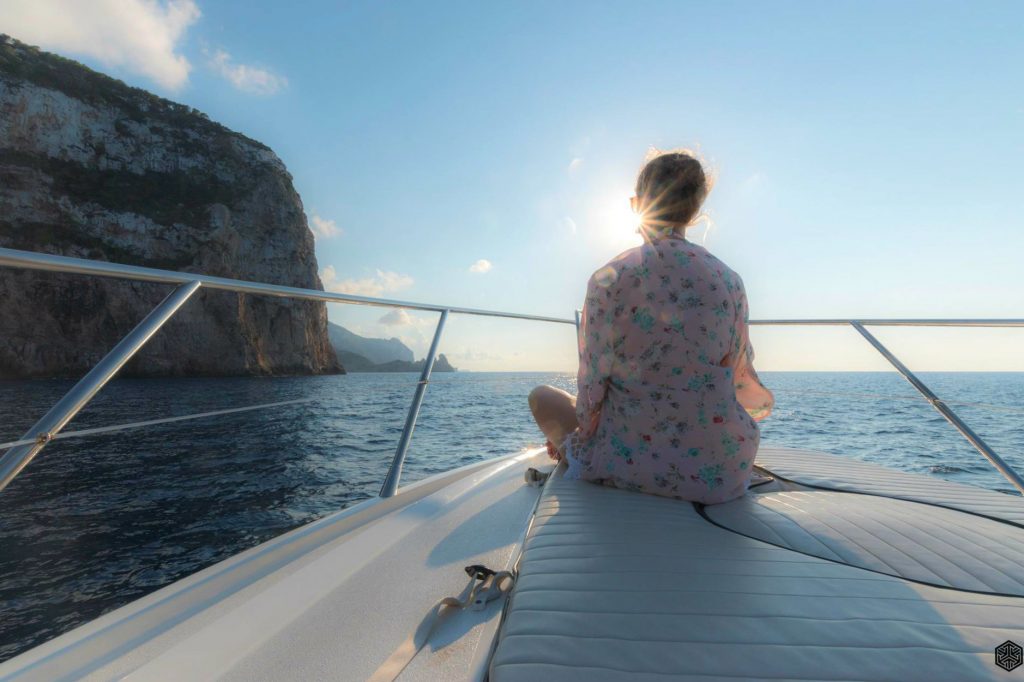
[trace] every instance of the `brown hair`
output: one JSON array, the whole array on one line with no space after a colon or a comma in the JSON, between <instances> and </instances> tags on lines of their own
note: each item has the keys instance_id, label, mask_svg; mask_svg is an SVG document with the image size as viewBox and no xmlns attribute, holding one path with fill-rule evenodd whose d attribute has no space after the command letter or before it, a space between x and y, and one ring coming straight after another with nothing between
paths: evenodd
<instances>
[{"instance_id":1,"label":"brown hair","mask_svg":"<svg viewBox=\"0 0 1024 682\"><path fill-rule=\"evenodd\" d=\"M711 188L711 183L707 177L700 161L688 149L668 152L653 152L638 176L636 184L637 210L641 214L643 225L657 232L665 232L686 227L694 223L700 209Z\"/></svg>"}]
</instances>

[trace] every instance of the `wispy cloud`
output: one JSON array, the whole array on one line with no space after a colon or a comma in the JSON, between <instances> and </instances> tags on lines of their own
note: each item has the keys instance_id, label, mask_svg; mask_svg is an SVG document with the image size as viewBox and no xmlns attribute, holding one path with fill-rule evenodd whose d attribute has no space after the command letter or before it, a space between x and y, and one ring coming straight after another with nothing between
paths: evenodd
<instances>
[{"instance_id":1,"label":"wispy cloud","mask_svg":"<svg viewBox=\"0 0 1024 682\"><path fill-rule=\"evenodd\" d=\"M285 77L275 74L268 70L250 65L235 63L230 54L219 48L211 56L209 62L212 69L243 92L260 95L271 95L276 93L287 86L288 82Z\"/></svg>"},{"instance_id":2,"label":"wispy cloud","mask_svg":"<svg viewBox=\"0 0 1024 682\"><path fill-rule=\"evenodd\" d=\"M334 266L326 266L319 273L324 286L325 290L362 296L379 297L387 293L391 293L405 289L413 285L414 281L410 276L388 271L377 270L374 276L358 279L339 279Z\"/></svg>"},{"instance_id":3,"label":"wispy cloud","mask_svg":"<svg viewBox=\"0 0 1024 682\"><path fill-rule=\"evenodd\" d=\"M493 268L493 264L489 260L483 259L479 259L469 267L469 272L479 274L483 274L489 272Z\"/></svg>"},{"instance_id":4,"label":"wispy cloud","mask_svg":"<svg viewBox=\"0 0 1024 682\"><path fill-rule=\"evenodd\" d=\"M414 318L404 309L397 308L390 311L377 320L379 324L387 326L412 326L415 322Z\"/></svg>"},{"instance_id":5,"label":"wispy cloud","mask_svg":"<svg viewBox=\"0 0 1024 682\"><path fill-rule=\"evenodd\" d=\"M337 226L334 220L325 219L314 213L310 219L310 227L315 237L319 239L328 239L339 236L343 234L343 230Z\"/></svg>"},{"instance_id":6,"label":"wispy cloud","mask_svg":"<svg viewBox=\"0 0 1024 682\"><path fill-rule=\"evenodd\" d=\"M191 65L177 50L186 31L200 16L201 12L193 0L93 0L86 2L79 0L4 0L0 5L0 27L15 38L51 50L95 58L106 66L123 68L127 71L144 76L169 89L177 90L187 83Z\"/></svg>"}]
</instances>

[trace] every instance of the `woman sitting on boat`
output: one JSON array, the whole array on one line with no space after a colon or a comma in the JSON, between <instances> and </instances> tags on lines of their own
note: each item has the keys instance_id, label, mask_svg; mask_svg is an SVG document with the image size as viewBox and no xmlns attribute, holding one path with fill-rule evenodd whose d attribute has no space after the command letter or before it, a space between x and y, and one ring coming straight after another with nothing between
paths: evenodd
<instances>
[{"instance_id":1,"label":"woman sitting on boat","mask_svg":"<svg viewBox=\"0 0 1024 682\"><path fill-rule=\"evenodd\" d=\"M611 486L709 504L728 501L746 493L760 436L757 422L769 415L775 399L756 374L748 334L748 306L741 277L705 249L685 239L685 230L695 223L710 186L701 163L688 152L662 153L648 162L638 176L633 207L640 216L644 244L622 253L592 275L588 283L579 336L578 398L551 386L540 386L530 393L529 404L555 458L566 458L567 476Z\"/></svg>"}]
</instances>

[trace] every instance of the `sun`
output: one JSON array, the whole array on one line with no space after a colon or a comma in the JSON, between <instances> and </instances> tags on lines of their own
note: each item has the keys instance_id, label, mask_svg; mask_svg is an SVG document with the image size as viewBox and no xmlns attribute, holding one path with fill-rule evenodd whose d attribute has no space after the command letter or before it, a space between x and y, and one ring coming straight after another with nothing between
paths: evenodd
<instances>
[{"instance_id":1,"label":"sun","mask_svg":"<svg viewBox=\"0 0 1024 682\"><path fill-rule=\"evenodd\" d=\"M632 209L630 205L630 199L633 193L628 189L619 188L605 194L606 200L597 203L598 209L596 213L594 223L598 228L599 241L603 247L624 250L640 244L642 240L636 231L640 224L640 218Z\"/></svg>"}]
</instances>

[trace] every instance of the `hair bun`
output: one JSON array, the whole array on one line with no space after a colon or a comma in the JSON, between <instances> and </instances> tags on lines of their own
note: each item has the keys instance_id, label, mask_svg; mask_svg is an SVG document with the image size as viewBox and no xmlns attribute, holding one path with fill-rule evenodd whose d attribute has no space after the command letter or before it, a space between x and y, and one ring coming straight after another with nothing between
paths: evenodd
<instances>
[{"instance_id":1,"label":"hair bun","mask_svg":"<svg viewBox=\"0 0 1024 682\"><path fill-rule=\"evenodd\" d=\"M690 225L698 213L710 189L709 183L701 163L689 149L667 152L655 152L653 156L649 155L648 160L638 176L636 186L638 207L644 226L661 233Z\"/></svg>"}]
</instances>

